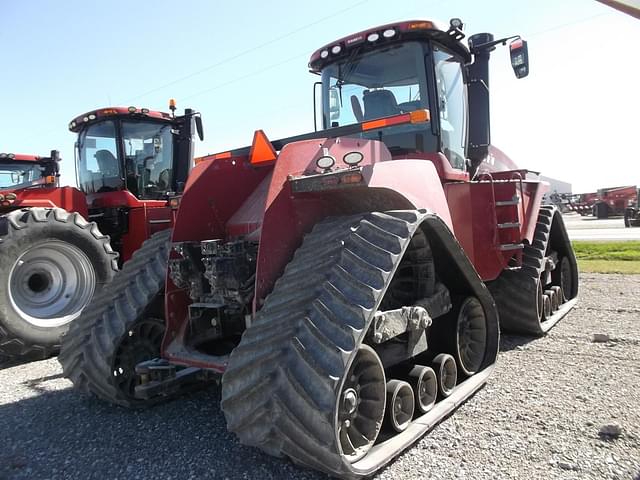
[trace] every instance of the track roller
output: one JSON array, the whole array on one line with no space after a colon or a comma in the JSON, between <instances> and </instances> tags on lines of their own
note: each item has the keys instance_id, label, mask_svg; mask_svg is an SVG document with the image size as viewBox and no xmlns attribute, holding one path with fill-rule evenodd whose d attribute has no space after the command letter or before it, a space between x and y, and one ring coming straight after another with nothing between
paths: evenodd
<instances>
[{"instance_id":1,"label":"track roller","mask_svg":"<svg viewBox=\"0 0 640 480\"><path fill-rule=\"evenodd\" d=\"M413 417L415 407L414 392L410 384L404 381L394 379L388 381L386 385L387 399L386 416L388 423L396 432L402 432L408 427Z\"/></svg>"},{"instance_id":2,"label":"track roller","mask_svg":"<svg viewBox=\"0 0 640 480\"><path fill-rule=\"evenodd\" d=\"M433 364L436 374L438 382L438 392L440 397L444 398L449 396L453 391L457 382L457 369L456 362L453 356L448 354L438 354L433 360Z\"/></svg>"},{"instance_id":3,"label":"track roller","mask_svg":"<svg viewBox=\"0 0 640 480\"><path fill-rule=\"evenodd\" d=\"M550 289L548 289L544 291L544 295L548 297L550 301L550 307L552 312L558 311L557 310L559 306L559 302L555 291Z\"/></svg>"},{"instance_id":4,"label":"track roller","mask_svg":"<svg viewBox=\"0 0 640 480\"><path fill-rule=\"evenodd\" d=\"M542 312L543 310L543 317L542 319L543 321L550 318L552 314L552 307L551 300L549 296L545 294L542 298L543 300L543 304L542 302L543 307Z\"/></svg>"},{"instance_id":5,"label":"track roller","mask_svg":"<svg viewBox=\"0 0 640 480\"><path fill-rule=\"evenodd\" d=\"M558 307L565 301L564 299L564 295L561 287L557 285L553 285L549 288L554 292L557 303L558 303Z\"/></svg>"},{"instance_id":6,"label":"track roller","mask_svg":"<svg viewBox=\"0 0 640 480\"><path fill-rule=\"evenodd\" d=\"M430 367L419 365L415 365L409 373L409 382L413 389L415 397L415 402L418 412L425 413L432 409L436 402L438 391L438 381L435 371Z\"/></svg>"}]
</instances>

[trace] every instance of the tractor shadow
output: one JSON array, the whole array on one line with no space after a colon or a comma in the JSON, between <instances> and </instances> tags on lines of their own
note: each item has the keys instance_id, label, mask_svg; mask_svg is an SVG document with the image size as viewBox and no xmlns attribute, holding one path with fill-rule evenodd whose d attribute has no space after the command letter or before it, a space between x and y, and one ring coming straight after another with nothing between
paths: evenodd
<instances>
[{"instance_id":1,"label":"tractor shadow","mask_svg":"<svg viewBox=\"0 0 640 480\"><path fill-rule=\"evenodd\" d=\"M527 345L541 337L529 336L518 335L512 334L501 334L500 339L500 352L505 352L514 350L519 349Z\"/></svg>"},{"instance_id":2,"label":"tractor shadow","mask_svg":"<svg viewBox=\"0 0 640 480\"><path fill-rule=\"evenodd\" d=\"M301 470L288 461L267 456L256 449L240 445L232 433L227 432L225 419L219 407L220 397L219 387L214 386L148 409L135 411L109 405L95 399L81 395L69 388L55 374L23 383L32 389L34 396L0 406L0 428L4 446L0 451L0 480L43 478L56 479L131 478L267 479L299 478L318 479L327 477L308 470Z\"/></svg>"}]
</instances>

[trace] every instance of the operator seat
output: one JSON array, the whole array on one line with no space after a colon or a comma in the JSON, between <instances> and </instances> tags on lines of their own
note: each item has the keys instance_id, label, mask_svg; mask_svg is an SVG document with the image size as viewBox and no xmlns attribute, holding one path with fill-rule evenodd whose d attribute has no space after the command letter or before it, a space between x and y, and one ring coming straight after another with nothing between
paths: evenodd
<instances>
[{"instance_id":1,"label":"operator seat","mask_svg":"<svg viewBox=\"0 0 640 480\"><path fill-rule=\"evenodd\" d=\"M401 112L394 95L391 91L382 89L378 90L365 90L363 93L364 115L364 120L368 120L378 118L400 114Z\"/></svg>"}]
</instances>

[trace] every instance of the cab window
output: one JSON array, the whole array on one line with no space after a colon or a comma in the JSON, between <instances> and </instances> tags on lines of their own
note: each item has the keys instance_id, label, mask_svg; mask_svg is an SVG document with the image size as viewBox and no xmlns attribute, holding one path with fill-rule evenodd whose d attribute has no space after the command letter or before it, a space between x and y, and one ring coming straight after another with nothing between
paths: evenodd
<instances>
[{"instance_id":1,"label":"cab window","mask_svg":"<svg viewBox=\"0 0 640 480\"><path fill-rule=\"evenodd\" d=\"M441 137L441 149L454 168L464 169L466 155L465 151L467 122L467 95L463 72L463 65L455 56L442 47L435 45L433 47L438 98L438 103Z\"/></svg>"}]
</instances>

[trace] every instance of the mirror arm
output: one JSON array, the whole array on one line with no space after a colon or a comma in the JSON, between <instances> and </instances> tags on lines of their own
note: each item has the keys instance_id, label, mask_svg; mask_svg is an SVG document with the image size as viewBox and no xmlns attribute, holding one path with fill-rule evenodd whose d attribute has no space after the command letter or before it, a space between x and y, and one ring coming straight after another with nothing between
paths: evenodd
<instances>
[{"instance_id":1,"label":"mirror arm","mask_svg":"<svg viewBox=\"0 0 640 480\"><path fill-rule=\"evenodd\" d=\"M519 35L515 35L513 36L507 37L478 45L471 48L471 53L476 54L480 53L481 51L492 50L495 46L499 44L506 45L506 41L519 39L522 37Z\"/></svg>"}]
</instances>

